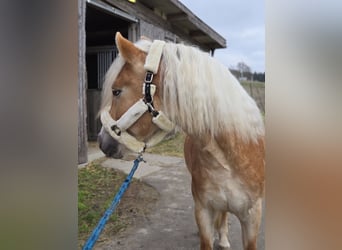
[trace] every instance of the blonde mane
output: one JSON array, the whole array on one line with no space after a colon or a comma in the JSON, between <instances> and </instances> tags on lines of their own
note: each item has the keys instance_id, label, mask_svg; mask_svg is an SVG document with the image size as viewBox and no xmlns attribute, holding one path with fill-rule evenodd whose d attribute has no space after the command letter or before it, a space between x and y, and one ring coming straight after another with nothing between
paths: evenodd
<instances>
[{"instance_id":1,"label":"blonde mane","mask_svg":"<svg viewBox=\"0 0 342 250\"><path fill-rule=\"evenodd\" d=\"M233 132L246 141L257 141L257 138L264 135L264 125L262 117L258 108L255 102L248 94L229 70L214 58L194 47L188 46L182 44L166 43L163 50L160 72L163 86L163 110L170 120L182 128L186 133L194 135L200 135L207 133L213 136L227 132ZM111 86L124 64L124 60L119 56L107 72L103 93L101 109L110 103L112 97ZM141 40L135 45L147 53L152 42L145 40Z\"/></svg>"},{"instance_id":2,"label":"blonde mane","mask_svg":"<svg viewBox=\"0 0 342 250\"><path fill-rule=\"evenodd\" d=\"M242 138L242 139L256 141L258 137L264 135L264 126L262 117L258 108L255 102L248 94L229 70L214 58L196 48L179 44L167 43L164 48L161 69L164 89L163 100L165 111L170 120L181 126L187 133L197 135L208 133L212 135L216 135L223 132L234 132Z\"/></svg>"}]
</instances>

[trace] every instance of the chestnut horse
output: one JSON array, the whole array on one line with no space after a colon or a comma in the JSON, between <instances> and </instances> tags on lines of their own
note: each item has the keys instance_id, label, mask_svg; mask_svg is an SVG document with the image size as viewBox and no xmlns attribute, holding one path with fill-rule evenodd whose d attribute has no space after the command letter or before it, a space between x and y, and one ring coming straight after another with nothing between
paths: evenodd
<instances>
[{"instance_id":1,"label":"chestnut horse","mask_svg":"<svg viewBox=\"0 0 342 250\"><path fill-rule=\"evenodd\" d=\"M117 33L116 39L119 55L110 68L107 73L102 96L101 119L103 126L99 135L100 148L107 156L122 157L126 148L138 152L143 152L145 148L159 142L163 136L177 126L187 134L184 147L186 165L192 177L192 191L195 207L195 216L199 231L201 249L213 249L215 229L218 233L220 246L227 249L230 245L228 239L228 212L235 214L241 222L243 249L255 249L261 219L262 201L264 193L264 128L263 119L256 104L225 66L197 48L180 44L168 43L143 39L134 44L127 40Z\"/></svg>"}]
</instances>

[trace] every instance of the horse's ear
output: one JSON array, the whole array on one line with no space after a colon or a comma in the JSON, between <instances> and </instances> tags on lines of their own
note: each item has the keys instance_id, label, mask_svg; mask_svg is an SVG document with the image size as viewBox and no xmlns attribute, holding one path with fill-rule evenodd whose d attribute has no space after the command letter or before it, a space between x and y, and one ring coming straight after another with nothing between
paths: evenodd
<instances>
[{"instance_id":1,"label":"horse's ear","mask_svg":"<svg viewBox=\"0 0 342 250\"><path fill-rule=\"evenodd\" d=\"M126 62L131 63L133 63L136 59L140 52L140 50L131 42L123 37L120 32L117 32L116 35L115 40L116 38L116 44L120 54L124 58Z\"/></svg>"}]
</instances>

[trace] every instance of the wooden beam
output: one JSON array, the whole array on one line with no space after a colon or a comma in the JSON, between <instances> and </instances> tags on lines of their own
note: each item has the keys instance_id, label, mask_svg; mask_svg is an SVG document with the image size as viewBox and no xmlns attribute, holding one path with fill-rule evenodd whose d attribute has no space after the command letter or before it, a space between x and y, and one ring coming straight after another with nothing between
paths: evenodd
<instances>
[{"instance_id":1,"label":"wooden beam","mask_svg":"<svg viewBox=\"0 0 342 250\"><path fill-rule=\"evenodd\" d=\"M171 22L178 21L183 21L188 19L188 15L185 13L178 13L174 14L171 14L167 15L167 20Z\"/></svg>"},{"instance_id":2,"label":"wooden beam","mask_svg":"<svg viewBox=\"0 0 342 250\"><path fill-rule=\"evenodd\" d=\"M78 32L79 40L78 63L79 61L78 74L79 78L78 79L78 164L86 163L88 161L87 152L88 154L87 141L87 137L86 118L87 114L86 101L86 85L87 87L86 78L86 64L85 55L86 51L85 28L86 19L85 21L86 4L85 0L78 0L78 21L79 27Z\"/></svg>"},{"instance_id":3,"label":"wooden beam","mask_svg":"<svg viewBox=\"0 0 342 250\"><path fill-rule=\"evenodd\" d=\"M205 37L207 36L203 31L199 30L192 30L194 31L190 31L189 34L191 37Z\"/></svg>"},{"instance_id":4,"label":"wooden beam","mask_svg":"<svg viewBox=\"0 0 342 250\"><path fill-rule=\"evenodd\" d=\"M205 46L211 49L221 48L217 46L219 45L218 44L213 42L207 42L209 43L204 43Z\"/></svg>"}]
</instances>

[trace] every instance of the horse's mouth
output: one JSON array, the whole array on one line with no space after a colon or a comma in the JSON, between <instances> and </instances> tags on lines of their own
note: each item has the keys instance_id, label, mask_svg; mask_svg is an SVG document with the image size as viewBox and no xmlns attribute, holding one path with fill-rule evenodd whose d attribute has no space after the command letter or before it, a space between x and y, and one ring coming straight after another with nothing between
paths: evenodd
<instances>
[{"instance_id":1,"label":"horse's mouth","mask_svg":"<svg viewBox=\"0 0 342 250\"><path fill-rule=\"evenodd\" d=\"M119 142L114 139L107 133L103 127L102 126L101 130L98 135L98 139L99 147L104 154L108 157L112 158L119 159L123 158L124 155L122 147L123 147Z\"/></svg>"},{"instance_id":2,"label":"horse's mouth","mask_svg":"<svg viewBox=\"0 0 342 250\"><path fill-rule=\"evenodd\" d=\"M101 143L99 146L101 150L106 156L106 157L111 158L119 159L123 158L123 155L121 151L116 151L112 149L108 149L104 148L103 147Z\"/></svg>"}]
</instances>

